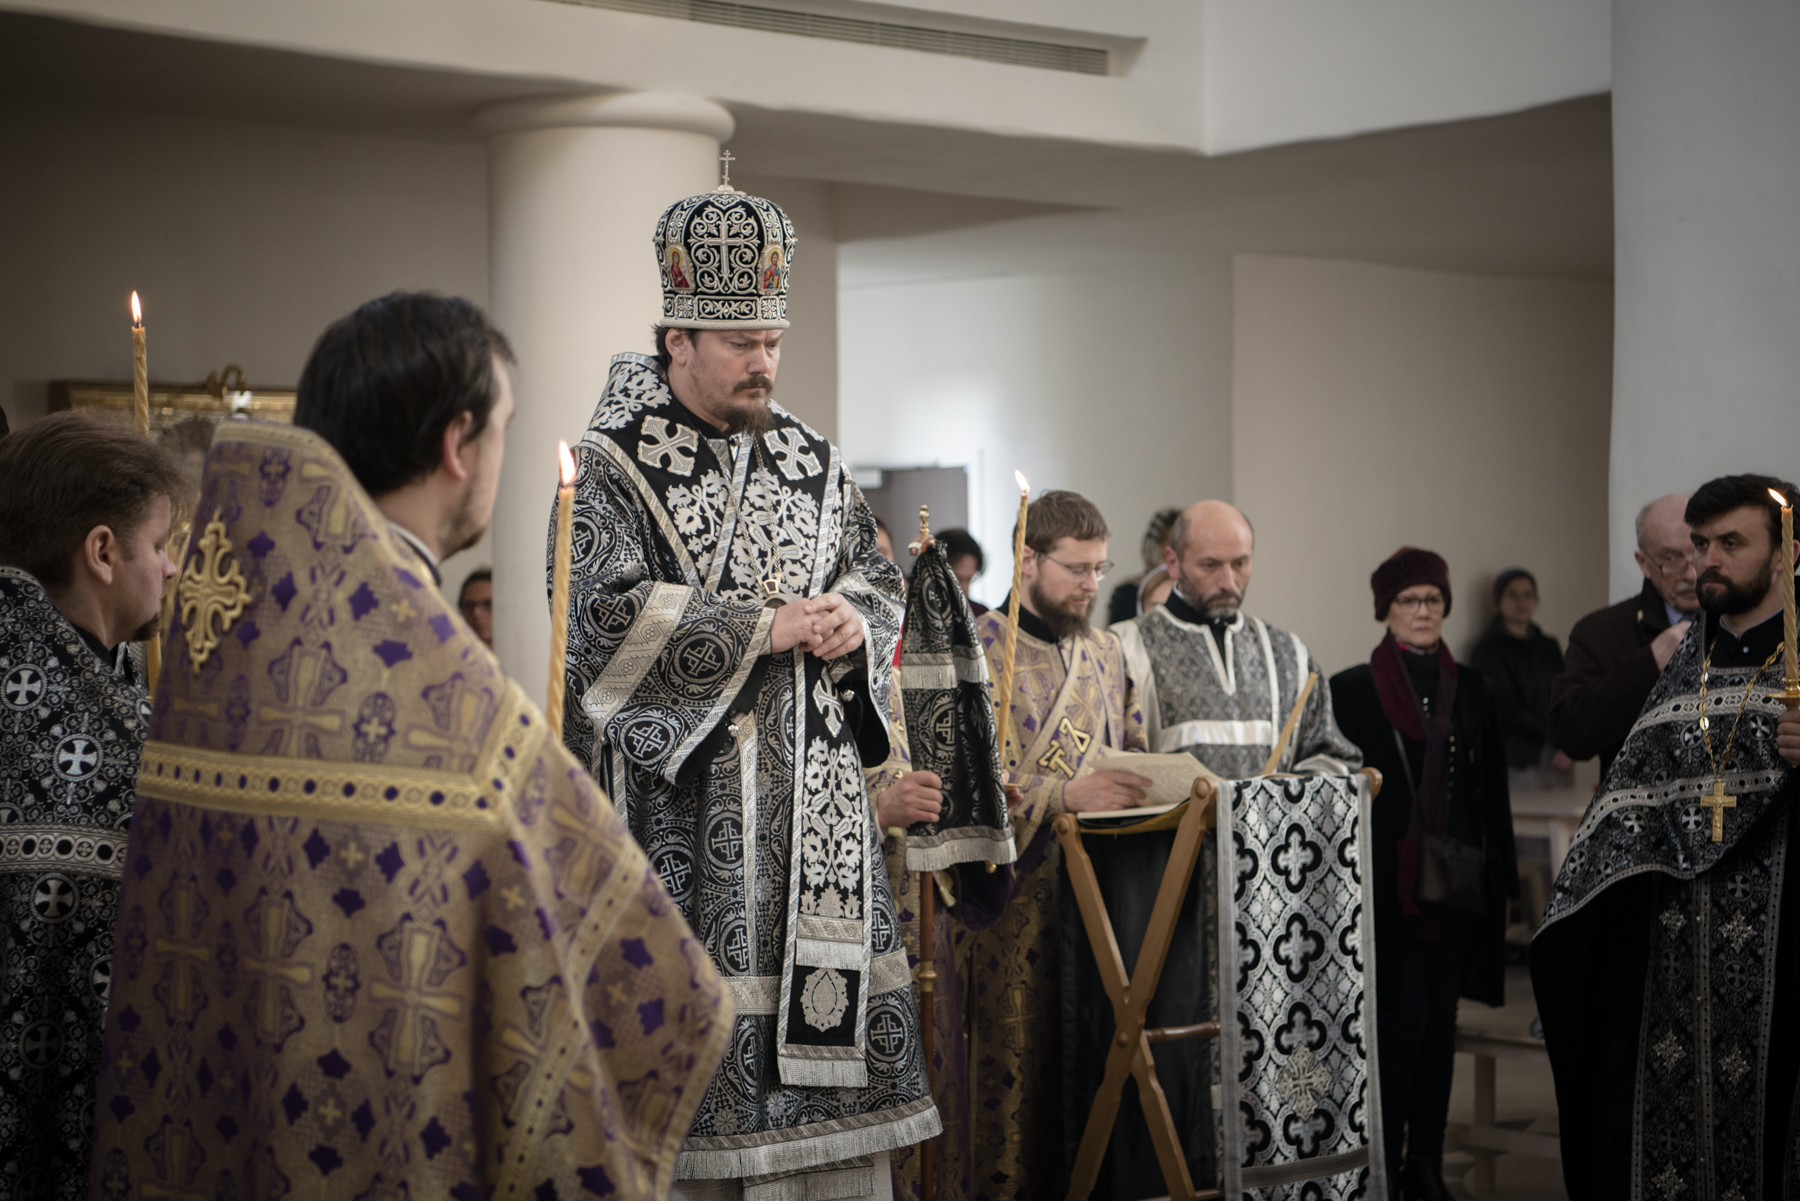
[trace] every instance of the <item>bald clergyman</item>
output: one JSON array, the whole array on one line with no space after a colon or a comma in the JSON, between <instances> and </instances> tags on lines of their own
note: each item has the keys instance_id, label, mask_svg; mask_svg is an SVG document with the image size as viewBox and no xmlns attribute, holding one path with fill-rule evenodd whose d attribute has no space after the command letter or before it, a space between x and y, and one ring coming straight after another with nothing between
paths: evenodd
<instances>
[{"instance_id":1,"label":"bald clergyman","mask_svg":"<svg viewBox=\"0 0 1800 1201\"><path fill-rule=\"evenodd\" d=\"M1220 501L1203 501L1185 510L1175 524L1164 560L1175 587L1163 605L1112 628L1124 643L1129 671L1139 688L1151 750L1162 752L1187 751L1222 778L1245 778L1261 774L1310 673L1319 675L1276 771L1339 775L1359 768L1362 754L1335 724L1326 674L1297 636L1241 611L1252 569L1254 536L1250 523L1235 507Z\"/></svg>"}]
</instances>

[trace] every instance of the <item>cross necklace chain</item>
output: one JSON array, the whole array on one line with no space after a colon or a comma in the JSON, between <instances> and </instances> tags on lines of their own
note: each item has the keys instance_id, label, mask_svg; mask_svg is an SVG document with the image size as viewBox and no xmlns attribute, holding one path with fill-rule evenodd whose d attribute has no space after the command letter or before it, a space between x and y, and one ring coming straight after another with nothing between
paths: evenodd
<instances>
[{"instance_id":1,"label":"cross necklace chain","mask_svg":"<svg viewBox=\"0 0 1800 1201\"><path fill-rule=\"evenodd\" d=\"M1770 667L1783 648L1778 646L1745 684L1744 693L1721 755L1714 755L1710 734L1710 720L1707 714L1707 693L1712 657L1717 645L1716 639L1709 648L1703 667L1699 695L1699 725L1714 777L1712 793L1702 795L1699 803L1710 809L1712 818L1711 841L1717 843L1723 841L1724 809L1736 807L1737 797L1725 794L1722 774L1730 755L1751 695L1763 672Z\"/></svg>"}]
</instances>

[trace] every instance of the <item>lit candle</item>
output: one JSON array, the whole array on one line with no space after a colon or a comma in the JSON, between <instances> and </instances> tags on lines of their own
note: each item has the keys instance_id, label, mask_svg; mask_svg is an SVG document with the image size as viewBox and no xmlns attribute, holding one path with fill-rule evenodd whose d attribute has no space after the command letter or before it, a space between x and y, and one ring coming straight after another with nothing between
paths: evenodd
<instances>
[{"instance_id":1,"label":"lit candle","mask_svg":"<svg viewBox=\"0 0 1800 1201\"><path fill-rule=\"evenodd\" d=\"M557 495L557 511L551 598L551 644L545 713L551 736L560 740L564 706L569 584L572 530L572 508L576 470L574 459L566 442L559 441L560 484Z\"/></svg>"},{"instance_id":2,"label":"lit candle","mask_svg":"<svg viewBox=\"0 0 1800 1201\"><path fill-rule=\"evenodd\" d=\"M1007 749L1011 733L1011 697L1016 659L1017 631L1022 590L1022 568L1029 500L1029 483L1020 471L1015 471L1015 478L1020 489L1019 511L1014 536L1014 555L1012 587L1009 600L1006 646L996 701L998 720L998 741L1003 771L1008 765Z\"/></svg>"},{"instance_id":3,"label":"lit candle","mask_svg":"<svg viewBox=\"0 0 1800 1201\"><path fill-rule=\"evenodd\" d=\"M1771 487L1768 492L1781 508L1782 572L1782 592L1784 605L1785 667L1784 680L1787 704L1791 707L1800 702L1800 658L1797 654L1793 510L1786 497Z\"/></svg>"},{"instance_id":4,"label":"lit candle","mask_svg":"<svg viewBox=\"0 0 1800 1201\"><path fill-rule=\"evenodd\" d=\"M149 433L149 402L145 331L140 300L137 292L133 290L130 300L133 319L134 383L135 416L140 435L148 437Z\"/></svg>"},{"instance_id":5,"label":"lit candle","mask_svg":"<svg viewBox=\"0 0 1800 1201\"><path fill-rule=\"evenodd\" d=\"M137 427L141 436L149 437L149 396L147 378L146 334L142 318L142 307L138 293L134 290L129 298L133 321L132 331L134 363L134 410ZM153 694L161 669L161 624L159 620L157 630L145 644L146 688Z\"/></svg>"}]
</instances>

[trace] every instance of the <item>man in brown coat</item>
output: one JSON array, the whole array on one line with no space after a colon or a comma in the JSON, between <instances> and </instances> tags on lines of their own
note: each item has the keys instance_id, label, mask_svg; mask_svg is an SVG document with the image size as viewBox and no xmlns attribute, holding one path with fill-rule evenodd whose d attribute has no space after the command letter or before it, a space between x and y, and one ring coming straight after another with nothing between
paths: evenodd
<instances>
[{"instance_id":1,"label":"man in brown coat","mask_svg":"<svg viewBox=\"0 0 1800 1201\"><path fill-rule=\"evenodd\" d=\"M1578 761L1599 755L1602 777L1627 736L1651 690L1685 634L1699 607L1690 531L1683 517L1688 495L1670 494L1646 505L1636 519L1638 548L1634 556L1646 580L1639 595L1585 616L1571 631L1564 669L1551 687L1550 728L1553 744Z\"/></svg>"}]
</instances>

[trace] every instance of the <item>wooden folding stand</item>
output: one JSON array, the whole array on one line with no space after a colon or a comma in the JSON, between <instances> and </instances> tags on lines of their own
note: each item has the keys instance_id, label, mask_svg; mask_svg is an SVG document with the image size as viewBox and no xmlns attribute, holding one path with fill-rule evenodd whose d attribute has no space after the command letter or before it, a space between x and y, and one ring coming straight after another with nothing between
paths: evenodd
<instances>
[{"instance_id":1,"label":"wooden folding stand","mask_svg":"<svg viewBox=\"0 0 1800 1201\"><path fill-rule=\"evenodd\" d=\"M1145 1015L1158 986L1183 899L1194 871L1203 837L1216 823L1217 783L1203 777L1194 781L1190 799L1177 824L1174 846L1157 895L1135 968L1129 979L1076 815L1065 813L1055 819L1055 829L1065 857L1065 865L1106 992L1112 1004L1116 1033L1080 1144L1068 1195L1069 1201L1085 1201L1095 1185L1128 1077L1134 1077L1162 1174L1172 1193L1159 1201L1205 1201L1223 1197L1221 1189L1195 1190L1167 1100L1156 1075L1151 1045L1190 1038L1215 1038L1221 1030L1216 1020L1187 1026L1145 1029ZM1151 818L1141 830L1160 820Z\"/></svg>"}]
</instances>

